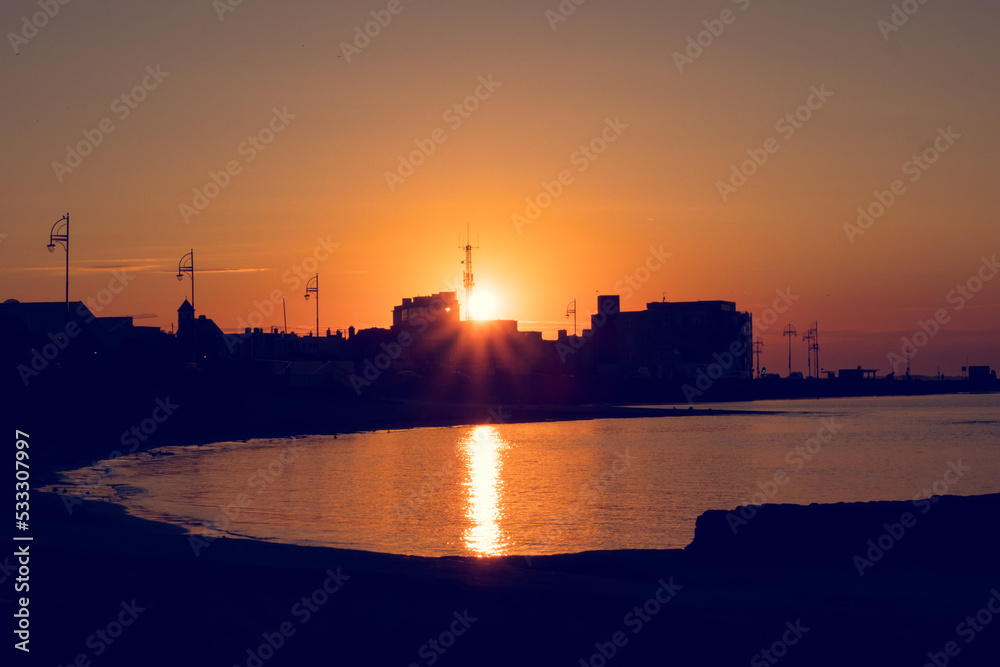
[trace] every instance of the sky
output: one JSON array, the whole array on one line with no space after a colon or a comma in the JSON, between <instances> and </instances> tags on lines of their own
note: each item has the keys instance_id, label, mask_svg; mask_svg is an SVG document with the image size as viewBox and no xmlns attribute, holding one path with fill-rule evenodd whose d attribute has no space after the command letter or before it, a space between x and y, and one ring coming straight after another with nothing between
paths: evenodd
<instances>
[{"instance_id":1,"label":"sky","mask_svg":"<svg viewBox=\"0 0 1000 667\"><path fill-rule=\"evenodd\" d=\"M3 152L0 209L0 300L61 301L65 255L46 251L51 225L70 214L70 299L94 302L99 315L156 315L135 322L169 330L192 284L175 279L181 256L194 249L197 311L232 332L252 321L282 327L282 298L291 330L315 327L315 301L305 301L305 276L320 274L320 328L389 327L392 307L404 297L461 289L466 229L471 231L477 298L494 303L484 314L519 321L521 330L573 329L566 306L575 299L582 329L600 294L621 293L623 310L642 310L649 301L727 300L754 314L766 368L787 373L787 323L802 333L817 321L823 368L889 368L910 340L913 373L958 375L965 363L999 366L1000 296L996 163L1000 150L998 5L985 1L919 2L786 0L512 2L395 0L325 2L92 0L9 0L0 7ZM792 341L793 370L806 371L805 342Z\"/></svg>"}]
</instances>

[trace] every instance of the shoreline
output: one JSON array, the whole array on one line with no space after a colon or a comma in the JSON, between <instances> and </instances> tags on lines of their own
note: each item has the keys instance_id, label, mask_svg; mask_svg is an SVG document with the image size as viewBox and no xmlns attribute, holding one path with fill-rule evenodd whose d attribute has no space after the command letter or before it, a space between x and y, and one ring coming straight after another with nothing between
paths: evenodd
<instances>
[{"instance_id":1,"label":"shoreline","mask_svg":"<svg viewBox=\"0 0 1000 667\"><path fill-rule=\"evenodd\" d=\"M243 667L325 664L405 665L474 665L596 665L699 665L746 664L780 642L791 625L803 633L787 649L789 665L922 665L954 641L961 654L955 665L993 665L1000 650L1000 615L966 644L955 627L989 603L993 590L1000 590L999 494L938 498L924 517L911 502L840 503L831 505L766 505L734 534L725 511L705 511L697 520L694 539L685 549L593 551L534 557L420 557L220 537L197 551L183 528L130 516L124 507L93 501L67 508L59 495L32 493L31 591L32 661L39 664L113 666L198 664ZM190 430L221 404L192 395L170 398L182 407L149 440L147 449L190 442L191 437L216 442L216 434L306 422L303 428L360 425L386 419L413 427L454 425L449 420L474 416L485 422L481 406L359 406L322 413L326 397L306 394L259 413L267 401L222 403L227 410L205 429ZM32 481L37 484L54 465L107 453L122 428L149 414L151 397L93 393L75 402L65 423L43 418L48 402L16 415L32 432ZM644 408L540 409L513 411L512 420L538 421L574 413L581 419L653 416ZM12 551L0 557L0 577L11 587ZM761 412L676 409L677 416ZM115 624L129 609L136 614L127 627ZM438 654L428 642L446 639L447 651ZM900 533L907 511L918 517ZM856 555L872 562L859 573Z\"/></svg>"},{"instance_id":2,"label":"shoreline","mask_svg":"<svg viewBox=\"0 0 1000 667\"><path fill-rule=\"evenodd\" d=\"M129 516L123 508L91 501L67 513L58 497L37 493L33 568L34 657L67 666L81 653L101 665L215 664L260 667L251 657L286 622L296 631L261 665L342 664L429 664L418 654L429 639L447 631L456 614L475 618L466 636L442 657L441 665L580 664L620 631L627 640L614 664L742 664L781 636L786 622L809 628L791 664L844 665L922 664L928 651L940 651L960 620L984 605L1000 581L1000 537L983 523L1000 512L1000 495L940 498L933 511L893 544L862 577L850 558L912 506L908 501L805 506L769 505L743 530L733 536L720 510L701 515L694 540L686 549L602 551L535 557L417 557L222 538L195 554L186 535L174 527ZM133 601L143 610L132 626L99 656L86 640ZM991 664L1000 632L985 633L963 649L962 665ZM337 591L317 594L331 578L340 579ZM663 583L676 586L666 604ZM317 608L305 616L304 598ZM629 611L645 608L647 619L642 619Z\"/></svg>"},{"instance_id":3,"label":"shoreline","mask_svg":"<svg viewBox=\"0 0 1000 667\"><path fill-rule=\"evenodd\" d=\"M110 504L123 509L128 516L138 519L171 526L183 531L188 535L198 535L211 540L220 532L214 530L204 531L209 525L179 515L151 510L123 495L117 487L122 486L111 481L102 470L106 465L114 466L114 459L101 459L79 467L56 470L46 475L36 491L55 495L62 498L65 504L77 505L86 501ZM511 406L511 412L504 411L505 421L484 423L525 424L552 423L610 419L656 419L664 417L679 417L776 414L775 411L724 410L713 407L698 409L634 406L574 406L555 410L544 406ZM191 444L163 445L146 450L139 450L126 456L140 456L183 455L183 452L170 452L175 447L187 450L218 445L229 447L262 440L328 437L321 434L257 437L238 440L210 441ZM454 423L448 419L444 424L424 424L397 427L399 431L415 429L458 428L474 426L465 422ZM250 535L221 531L222 537L303 546L318 546L322 548L338 548L331 546L298 544L294 542L271 541ZM456 406L446 404L412 404L421 408L452 409ZM342 432L337 435L376 433L380 430L359 429L351 432ZM409 555L432 558L440 556L405 554L389 551L372 551L388 555ZM439 557L464 558L477 556L471 555L450 554ZM139 487L126 484L127 489L134 491ZM68 473L80 473L74 479L68 477ZM169 450L160 454L156 450Z\"/></svg>"},{"instance_id":4,"label":"shoreline","mask_svg":"<svg viewBox=\"0 0 1000 667\"><path fill-rule=\"evenodd\" d=\"M759 415L770 411L726 409L723 403L712 403L710 408L684 404L635 405L504 405L432 402L407 400L343 400L343 396L308 390L298 390L275 393L237 393L191 389L145 387L140 390L96 390L84 393L25 393L5 396L10 416L8 426L27 432L47 445L42 456L34 459L35 473L46 483L54 483L57 471L72 470L122 454L168 446L209 444L217 442L407 429L483 424L748 414ZM161 405L170 406L168 417L155 423L152 434L135 430L163 412ZM871 398L867 396L807 397L774 400L807 401L822 398Z\"/></svg>"},{"instance_id":5,"label":"shoreline","mask_svg":"<svg viewBox=\"0 0 1000 667\"><path fill-rule=\"evenodd\" d=\"M169 446L193 446L271 438L283 438L439 427L469 426L496 423L521 423L746 414L763 414L759 411L688 407L671 408L603 405L484 405L407 401L374 401L337 403L330 396L308 392L281 395L231 396L160 391L149 394L95 392L72 396L72 404L66 405L66 397L22 396L11 398L11 426L32 434L33 439L47 443L43 458L35 459L33 478L45 484L58 484L57 473L73 470L121 455ZM148 424L162 404L173 410L149 435L137 430L144 421ZM59 405L63 416L58 420L51 419L52 405ZM86 426L87 435L81 439L81 424ZM94 415L100 415L100 422L93 422Z\"/></svg>"}]
</instances>

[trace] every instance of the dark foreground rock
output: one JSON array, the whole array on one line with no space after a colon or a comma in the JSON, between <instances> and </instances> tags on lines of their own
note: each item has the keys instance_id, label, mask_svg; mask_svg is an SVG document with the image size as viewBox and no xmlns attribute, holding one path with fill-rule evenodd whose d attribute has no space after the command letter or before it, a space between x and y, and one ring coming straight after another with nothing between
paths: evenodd
<instances>
[{"instance_id":1,"label":"dark foreground rock","mask_svg":"<svg viewBox=\"0 0 1000 667\"><path fill-rule=\"evenodd\" d=\"M113 506L89 502L68 514L58 496L36 493L33 498L34 540L31 544L31 662L13 650L14 664L61 665L207 665L257 667L280 665L771 665L997 665L1000 632L1000 538L997 531L1000 495L942 498L925 513L911 503L877 503L803 507L766 505L733 532L727 512L710 512L699 519L695 541L684 551L618 551L531 558L431 559L220 539L194 553L188 536L169 527L132 518ZM1 598L9 610L15 573L6 570ZM915 517L901 534L895 525L907 511ZM859 571L856 554L873 563Z\"/></svg>"}]
</instances>

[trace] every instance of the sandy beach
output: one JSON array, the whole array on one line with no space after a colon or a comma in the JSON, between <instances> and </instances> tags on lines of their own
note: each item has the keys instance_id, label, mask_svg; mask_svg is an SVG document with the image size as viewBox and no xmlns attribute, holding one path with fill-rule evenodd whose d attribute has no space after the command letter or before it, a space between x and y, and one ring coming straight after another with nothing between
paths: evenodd
<instances>
[{"instance_id":1,"label":"sandy beach","mask_svg":"<svg viewBox=\"0 0 1000 667\"><path fill-rule=\"evenodd\" d=\"M964 665L995 664L1000 625L958 634L963 619L987 608L1000 582L1000 543L995 528L1000 496L944 497L860 576L853 555L864 554L913 504L879 503L810 507L766 506L734 536L723 512L708 512L699 521L695 542L685 550L599 552L535 558L431 559L224 539L200 545L170 526L129 517L118 507L88 501L69 514L58 495L35 494L40 514L32 553L32 664L81 665L524 665L699 665L772 664L762 652L789 665L921 665L954 642Z\"/></svg>"},{"instance_id":2,"label":"sandy beach","mask_svg":"<svg viewBox=\"0 0 1000 667\"><path fill-rule=\"evenodd\" d=\"M928 512L910 502L798 506L784 505L702 514L692 544L683 550L609 551L529 558L421 558L223 538L206 543L168 525L130 517L122 507L91 501L68 506L63 496L33 492L30 555L30 665L209 665L252 667L279 665L741 665L922 665L927 664L994 665L1000 639L1000 623L982 624L1000 608L1000 538L996 530L1000 495L928 500ZM306 394L271 403L268 413L253 403L177 393L169 398L181 407L142 448L249 437L488 422L491 414L480 407L368 404L321 410L323 398ZM151 396L97 393L74 400L71 420L44 419L45 403L25 401L13 404L31 432L35 483L55 481L57 472L105 458L118 442L118 430L148 412ZM494 413L512 421L705 413L683 409L646 412L628 408L498 408ZM0 563L9 584L17 575L14 549Z\"/></svg>"}]
</instances>

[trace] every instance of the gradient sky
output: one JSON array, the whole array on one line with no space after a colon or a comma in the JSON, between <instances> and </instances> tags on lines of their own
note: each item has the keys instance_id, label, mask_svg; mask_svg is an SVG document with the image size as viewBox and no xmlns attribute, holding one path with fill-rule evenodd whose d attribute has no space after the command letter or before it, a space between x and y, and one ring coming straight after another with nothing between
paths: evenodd
<instances>
[{"instance_id":1,"label":"gradient sky","mask_svg":"<svg viewBox=\"0 0 1000 667\"><path fill-rule=\"evenodd\" d=\"M461 286L460 239L472 227L476 283L496 296L500 315L552 337L576 297L582 322L596 309L596 294L617 292L659 246L672 257L622 302L627 311L657 300L727 299L760 318L782 289L799 297L766 333L763 365L785 373L788 347L780 329L790 321L801 331L819 321L822 367L889 367L887 356L941 308L949 319L913 358L913 372L958 374L965 361L999 366L1000 279L987 281L972 298L948 296L1000 250L997 228L1000 76L999 7L985 0L928 1L886 38L878 22L891 20L893 2L800 0L624 1L588 0L558 24L545 15L560 3L401 0L391 20L360 52L343 48L390 2L245 1L220 15L223 1L70 0L34 34L22 21L40 11L38 1L8 0L0 11L7 44L2 57L3 185L0 224L0 299L61 301L64 256L46 252L49 228L64 213L72 215L71 300L95 298L121 267L131 279L100 315L158 314L136 323L169 327L191 286L174 278L181 255L195 248L198 310L231 331L274 295L286 297L290 329L312 328L315 313L290 271L314 255L318 237L339 245L320 266L322 328L388 326L399 299ZM906 189L883 215L851 243L845 228L898 178ZM724 201L717 184L772 137L779 149ZM186 222L180 207L232 160L240 170L207 206ZM391 188L385 175L438 128L445 139L413 174ZM512 218L566 169L573 180L534 221L518 230ZM903 166L949 128L960 137L914 182ZM726 9L731 22L680 72L674 57ZM807 102L812 86L834 93L792 135L775 124ZM244 141L267 127L277 109L294 116L253 159ZM481 77L500 83L459 126L448 110L476 92ZM574 153L600 136L608 118L627 125L595 160ZM86 131L102 140L69 174L55 172ZM142 83L148 68L167 73L132 110L116 100ZM805 371L805 344L794 341L795 369ZM265 324L281 325L280 304ZM107 117L112 133L96 130Z\"/></svg>"}]
</instances>

